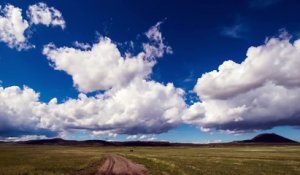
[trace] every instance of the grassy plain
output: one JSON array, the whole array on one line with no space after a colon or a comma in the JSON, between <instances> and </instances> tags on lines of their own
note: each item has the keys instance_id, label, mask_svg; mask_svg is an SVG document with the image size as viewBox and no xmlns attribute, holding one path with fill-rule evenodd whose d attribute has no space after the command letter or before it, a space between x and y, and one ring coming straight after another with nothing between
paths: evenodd
<instances>
[{"instance_id":1,"label":"grassy plain","mask_svg":"<svg viewBox=\"0 0 300 175\"><path fill-rule=\"evenodd\" d=\"M76 173L83 169L85 175L92 174L98 169L96 165L100 166L106 154L119 154L146 166L153 175L161 174L180 175L199 175L203 174L208 175L241 175L263 174L266 175L300 175L300 146L240 146L202 147L104 147L82 147L60 146L36 146L9 144L0 144L0 175L67 175ZM129 152L131 148L134 152Z\"/></svg>"}]
</instances>

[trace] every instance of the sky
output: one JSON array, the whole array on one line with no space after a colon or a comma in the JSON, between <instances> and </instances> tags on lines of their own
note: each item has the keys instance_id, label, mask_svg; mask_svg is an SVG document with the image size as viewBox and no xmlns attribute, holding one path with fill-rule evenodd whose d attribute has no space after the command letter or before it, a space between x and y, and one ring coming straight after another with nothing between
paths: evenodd
<instances>
[{"instance_id":1,"label":"sky","mask_svg":"<svg viewBox=\"0 0 300 175\"><path fill-rule=\"evenodd\" d=\"M143 1L133 0L91 1L36 1L0 0L0 140L22 140L52 138L57 137L80 140L91 139L119 140L124 141L141 140L202 143L226 142L251 138L260 133L273 132L300 141L300 43L299 2L295 0L233 0Z\"/></svg>"}]
</instances>

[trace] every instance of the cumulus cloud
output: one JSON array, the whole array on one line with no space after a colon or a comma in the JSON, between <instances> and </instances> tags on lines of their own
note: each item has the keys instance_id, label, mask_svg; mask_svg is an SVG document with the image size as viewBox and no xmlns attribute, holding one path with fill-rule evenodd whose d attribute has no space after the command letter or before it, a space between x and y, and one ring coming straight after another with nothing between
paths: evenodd
<instances>
[{"instance_id":1,"label":"cumulus cloud","mask_svg":"<svg viewBox=\"0 0 300 175\"><path fill-rule=\"evenodd\" d=\"M183 90L175 87L172 83L164 84L153 81L148 78L156 61L155 59L163 56L164 52L170 52L170 48L163 44L163 38L159 30L159 23L151 28L146 34L150 41L141 52L134 56L129 53L122 55L116 45L109 38L105 37L101 38L99 42L90 47L82 48L82 44L78 43L76 45L81 48L69 48L67 47L57 48L52 44L45 46L43 52L53 64L54 68L58 70L64 70L73 77L74 83L79 90L83 92L90 92L98 90L106 90L89 97L81 92L76 99L68 99L60 104L55 97L47 103L39 101L39 93L27 87L22 88L14 87L0 88L0 129L0 137L5 137L9 136L15 138L31 135L41 135L50 136L45 134L47 132L57 136L62 136L67 133L78 130L83 131L87 131L94 136L105 135L114 137L118 134L153 134L165 132L174 127L182 123L181 117L186 107ZM19 131L13 135L9 131ZM154 139L149 137L140 139Z\"/></svg>"},{"instance_id":2,"label":"cumulus cloud","mask_svg":"<svg viewBox=\"0 0 300 175\"><path fill-rule=\"evenodd\" d=\"M221 65L219 67L217 71L213 71L202 75L202 76L198 81L195 90L199 96L204 99L207 98L227 98L256 88L262 86L267 82L270 82L287 87L300 86L300 78L299 80L300 70L297 68L300 64L299 54L300 40L297 40L293 43L289 42L289 38L272 38L263 45L256 47L250 47L247 52L247 58L240 64L234 62L230 60L225 62ZM217 91L221 89L223 91Z\"/></svg>"},{"instance_id":3,"label":"cumulus cloud","mask_svg":"<svg viewBox=\"0 0 300 175\"><path fill-rule=\"evenodd\" d=\"M32 25L42 24L48 26L60 26L61 28L65 28L65 22L60 11L52 7L48 7L45 3L40 3L29 6L27 13L30 20L30 24L26 19L23 18L22 13L22 9L21 9L10 4L8 4L3 7L0 4L0 41L5 43L11 48L15 48L20 51L20 50L24 50L35 47L31 44L28 41L29 36L26 34Z\"/></svg>"},{"instance_id":4,"label":"cumulus cloud","mask_svg":"<svg viewBox=\"0 0 300 175\"><path fill-rule=\"evenodd\" d=\"M106 37L101 37L98 43L93 44L90 49L87 47L83 49L81 48L63 47L57 48L54 44L49 44L44 47L43 54L52 62L55 69L64 71L72 76L74 84L80 92L86 93L101 90L107 90L113 87L120 87L126 85L135 79L139 78L141 79L148 78L152 71L153 66L156 64L156 58L162 57L165 52L171 53L171 48L163 43L163 38L161 33L159 30L160 23L158 23L150 29L145 35L150 39L149 43L144 43L143 46L144 50L135 55L128 53L122 55L116 44L112 42L110 38Z\"/></svg>"},{"instance_id":5,"label":"cumulus cloud","mask_svg":"<svg viewBox=\"0 0 300 175\"><path fill-rule=\"evenodd\" d=\"M56 70L61 70L65 71L72 76L74 84L80 92L90 92L98 90L106 90L111 88L114 86L121 86L136 78L143 78L150 74L155 61L150 61L143 59L145 54L143 53L133 57L129 55L122 57L120 52L115 44L110 39L105 37L100 39L98 43L94 44L90 50L84 50L66 47L58 48L51 44L47 45L42 52L47 56L50 61L52 61Z\"/></svg>"},{"instance_id":6,"label":"cumulus cloud","mask_svg":"<svg viewBox=\"0 0 300 175\"><path fill-rule=\"evenodd\" d=\"M9 4L2 8L0 5L0 41L4 42L5 43L11 48L15 48L19 50L26 49L32 47L27 43L25 31L29 28L29 24L28 23L22 16L22 10L19 8Z\"/></svg>"},{"instance_id":7,"label":"cumulus cloud","mask_svg":"<svg viewBox=\"0 0 300 175\"><path fill-rule=\"evenodd\" d=\"M85 130L92 131L95 135L104 134L119 134L160 133L165 132L181 123L181 117L185 107L185 103L183 99L183 90L175 88L172 84L163 85L156 82L137 79L124 88L118 89L111 89L103 94L99 94L94 97L88 97L81 93L77 99L71 99L59 104L55 98L48 103L43 103L39 101L39 94L27 87L23 89L16 87L0 88L0 116L1 124L0 136L13 136L10 131L15 132L14 136L34 134L35 135L41 135L42 130L57 134L65 131L76 130Z\"/></svg>"},{"instance_id":8,"label":"cumulus cloud","mask_svg":"<svg viewBox=\"0 0 300 175\"><path fill-rule=\"evenodd\" d=\"M113 89L106 92L95 97L87 97L83 94L80 94L78 99L70 99L63 103L57 104L55 100L52 100L49 105L44 107L43 111L48 117L41 120L41 125L46 128L50 128L57 131L59 128L70 129L85 129L93 131L108 131L112 133L123 134L152 133L159 133L164 132L178 125L181 121L180 117L185 107L185 103L182 97L184 92L180 89L176 89L172 84L168 84L165 86L156 82L137 79L129 84L128 86L120 89Z\"/></svg>"},{"instance_id":9,"label":"cumulus cloud","mask_svg":"<svg viewBox=\"0 0 300 175\"><path fill-rule=\"evenodd\" d=\"M47 131L40 127L39 128L40 118L36 113L41 104L39 101L39 94L33 90L27 87L25 87L22 89L16 86L6 88L0 87L0 137L9 136L17 136L25 134L29 135L37 133L42 133L46 135L50 135L54 133L48 132Z\"/></svg>"},{"instance_id":10,"label":"cumulus cloud","mask_svg":"<svg viewBox=\"0 0 300 175\"><path fill-rule=\"evenodd\" d=\"M289 125L300 126L300 109L299 105L300 93L300 40L291 42L289 37L284 37L288 35L281 35L281 37L268 39L265 44L257 47L250 47L247 52L247 58L240 64L230 60L225 62L216 70L203 74L198 80L194 90L202 101L194 104L185 112L184 119L188 123L198 124L204 128L213 128L225 130L237 130L235 131L258 129L268 129L277 126Z\"/></svg>"},{"instance_id":11,"label":"cumulus cloud","mask_svg":"<svg viewBox=\"0 0 300 175\"><path fill-rule=\"evenodd\" d=\"M47 4L41 2L33 5L30 5L28 9L27 14L30 19L30 21L31 23L36 25L41 24L48 26L60 26L63 30L65 27L65 21L60 11L56 9L53 7L48 7Z\"/></svg>"}]
</instances>

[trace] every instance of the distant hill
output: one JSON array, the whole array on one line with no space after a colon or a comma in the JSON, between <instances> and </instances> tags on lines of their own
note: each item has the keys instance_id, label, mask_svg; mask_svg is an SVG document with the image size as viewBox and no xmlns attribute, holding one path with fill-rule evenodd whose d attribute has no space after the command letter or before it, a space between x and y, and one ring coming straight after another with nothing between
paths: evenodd
<instances>
[{"instance_id":1,"label":"distant hill","mask_svg":"<svg viewBox=\"0 0 300 175\"><path fill-rule=\"evenodd\" d=\"M127 141L123 142L110 142L116 146L172 146L173 144L169 142L163 141Z\"/></svg>"},{"instance_id":2,"label":"distant hill","mask_svg":"<svg viewBox=\"0 0 300 175\"><path fill-rule=\"evenodd\" d=\"M33 140L17 142L20 143L24 144L39 145L70 145L87 146L93 145L98 146L108 146L113 144L111 143L106 141L100 140L86 140L82 141L70 140L66 140L59 138L53 138L55 139L51 139Z\"/></svg>"},{"instance_id":3,"label":"distant hill","mask_svg":"<svg viewBox=\"0 0 300 175\"><path fill-rule=\"evenodd\" d=\"M128 141L122 142L114 141L94 140L85 140L81 141L71 140L66 140L59 138L56 138L52 139L48 139L36 140L32 140L19 142L17 142L22 144L37 145L53 145L80 146L171 146L171 143L167 142L163 142L147 141Z\"/></svg>"},{"instance_id":4,"label":"distant hill","mask_svg":"<svg viewBox=\"0 0 300 175\"><path fill-rule=\"evenodd\" d=\"M274 133L263 133L265 134L260 134L249 140L236 141L227 143L220 143L204 144L182 143L173 143L162 141L116 141L94 140L85 140L81 141L73 140L66 140L59 138L49 139L24 141L16 142L20 144L37 145L54 145L77 146L132 146L130 147L139 146L152 146L150 147L157 146L213 146L211 147L220 146L233 146L238 144L241 145L246 145L251 144L249 145L264 144L295 144L299 143L295 141L281 136Z\"/></svg>"},{"instance_id":5,"label":"distant hill","mask_svg":"<svg viewBox=\"0 0 300 175\"><path fill-rule=\"evenodd\" d=\"M237 143L299 143L295 141L284 137L276 134L274 133L263 133L265 134L260 134L249 140L237 141Z\"/></svg>"}]
</instances>

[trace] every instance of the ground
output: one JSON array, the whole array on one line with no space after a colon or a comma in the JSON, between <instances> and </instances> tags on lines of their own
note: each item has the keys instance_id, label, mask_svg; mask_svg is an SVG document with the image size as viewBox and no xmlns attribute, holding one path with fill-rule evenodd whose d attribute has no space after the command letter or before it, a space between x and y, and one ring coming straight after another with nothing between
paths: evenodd
<instances>
[{"instance_id":1,"label":"ground","mask_svg":"<svg viewBox=\"0 0 300 175\"><path fill-rule=\"evenodd\" d=\"M82 147L60 146L34 146L10 144L0 144L0 175L92 175L98 172L98 171L105 162L108 155L113 155L122 156L138 164L143 165L148 169L148 174L153 175L159 174L182 175L186 174L191 175L207 174L212 175L216 174L229 175L268 174L273 175L286 174L293 175L300 174L300 146L255 146L199 147L105 147Z\"/></svg>"},{"instance_id":2,"label":"ground","mask_svg":"<svg viewBox=\"0 0 300 175\"><path fill-rule=\"evenodd\" d=\"M148 170L146 169L144 165L138 164L137 164L126 158L119 155L111 154L106 156L106 159L102 166L100 167L95 175L147 175Z\"/></svg>"}]
</instances>

